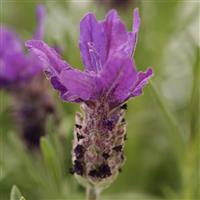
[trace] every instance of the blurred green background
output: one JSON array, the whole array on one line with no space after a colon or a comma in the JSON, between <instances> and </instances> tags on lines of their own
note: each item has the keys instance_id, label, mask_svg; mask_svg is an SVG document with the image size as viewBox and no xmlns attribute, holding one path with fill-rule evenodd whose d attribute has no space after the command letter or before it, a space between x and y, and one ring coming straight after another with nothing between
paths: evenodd
<instances>
[{"instance_id":1,"label":"blurred green background","mask_svg":"<svg viewBox=\"0 0 200 200\"><path fill-rule=\"evenodd\" d=\"M82 68L78 46L79 26L80 19L89 11L94 12L98 19L103 19L107 10L111 8L116 8L130 31L132 24L132 12L135 7L139 7L141 19L141 25L135 57L138 70L144 70L151 65L155 74L151 83L144 90L144 95L129 101L126 118L128 122L128 138L125 151L127 160L117 180L102 195L102 199L137 200L161 199L196 200L200 199L200 149L199 144L200 140L199 101L199 83L200 72L199 68L200 20L200 1L160 0L131 0L126 4L111 4L107 1L88 1L82 0L76 1L36 1L28 0L21 1L1 0L1 24L11 27L19 34L24 41L31 38L36 26L35 9L37 3L44 3L47 11L45 34L45 40L48 44L60 46L62 50L62 56L74 66ZM48 134L42 141L42 152L31 153L26 150L23 143L16 132L9 113L9 107L10 97L6 92L0 91L0 195L0 199L5 200L9 199L11 189L13 185L17 185L21 192L27 200L84 199L84 190L69 173L68 170L71 165L71 147L73 135L74 115L79 109L79 105L61 102L58 94L51 89L54 94L61 121L57 127L53 127L49 119Z\"/></svg>"}]
</instances>

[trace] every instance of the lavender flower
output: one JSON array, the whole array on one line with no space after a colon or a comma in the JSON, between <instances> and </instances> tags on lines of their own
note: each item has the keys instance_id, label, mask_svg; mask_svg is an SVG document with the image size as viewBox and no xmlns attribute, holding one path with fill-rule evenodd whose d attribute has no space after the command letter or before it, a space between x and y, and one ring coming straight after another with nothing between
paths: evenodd
<instances>
[{"instance_id":1,"label":"lavender flower","mask_svg":"<svg viewBox=\"0 0 200 200\"><path fill-rule=\"evenodd\" d=\"M41 63L35 56L35 55L31 53L25 54L23 48L24 44L14 31L6 27L1 25L0 28L0 88L5 88L10 90L15 89L21 87L26 84L27 84L27 80L28 81L42 72L42 68ZM43 5L38 5L37 10L36 17L37 15L38 24L36 32L34 38L37 39L43 39L44 19L45 11Z\"/></svg>"},{"instance_id":2,"label":"lavender flower","mask_svg":"<svg viewBox=\"0 0 200 200\"><path fill-rule=\"evenodd\" d=\"M45 134L45 129L47 117L50 113L54 113L55 107L52 97L47 90L47 85L42 72L42 63L34 54L30 52L25 55L24 48L23 49L24 44L14 31L6 27L1 25L0 28L0 89L5 89L10 92L13 101L12 103L14 120L20 131L24 140L25 140L28 147L38 147L39 143L40 137ZM43 38L44 30L45 7L39 4L36 10L36 15L38 23L35 34L33 38L38 40Z\"/></svg>"},{"instance_id":3,"label":"lavender flower","mask_svg":"<svg viewBox=\"0 0 200 200\"><path fill-rule=\"evenodd\" d=\"M130 98L138 96L142 94L142 90L153 73L151 67L144 72L137 72L133 56L135 51L140 23L138 8L134 12L133 30L129 33L115 10L111 10L103 21L97 21L95 17L92 13L88 13L80 22L80 40L79 42L81 54L85 68L83 72L72 68L67 62L63 61L55 51L42 41L30 40L25 45L40 58L45 67L45 71L50 79L51 83L56 90L60 91L61 97L64 101L80 103L83 114L79 113L76 114L76 124L74 130L74 136L72 156L73 164L73 171L80 182L84 185L89 185L89 195L93 194L93 188L105 188L115 179L125 160L124 153L124 142L126 138L126 123L124 117L126 108L126 103Z\"/></svg>"}]
</instances>

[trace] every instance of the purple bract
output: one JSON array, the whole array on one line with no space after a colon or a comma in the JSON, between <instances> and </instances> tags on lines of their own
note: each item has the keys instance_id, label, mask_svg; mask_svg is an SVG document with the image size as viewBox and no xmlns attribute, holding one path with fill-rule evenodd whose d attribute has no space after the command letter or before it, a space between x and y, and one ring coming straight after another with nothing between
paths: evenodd
<instances>
[{"instance_id":1,"label":"purple bract","mask_svg":"<svg viewBox=\"0 0 200 200\"><path fill-rule=\"evenodd\" d=\"M33 40L26 42L26 46L40 58L43 63L46 73L50 78L53 87L61 92L61 98L66 101L71 102L84 102L88 104L92 102L105 102L112 108L116 107L129 99L129 98L141 95L143 87L146 85L153 73L151 68L149 68L144 72L137 72L133 56L136 46L140 22L138 9L134 9L134 15L133 28L131 32L127 31L125 26L115 10L111 10L103 21L97 21L95 17L92 13L88 13L80 22L80 39L79 43L81 54L85 68L83 72L73 68L66 62L61 59L54 49L51 48L46 44L43 41Z\"/></svg>"}]
</instances>

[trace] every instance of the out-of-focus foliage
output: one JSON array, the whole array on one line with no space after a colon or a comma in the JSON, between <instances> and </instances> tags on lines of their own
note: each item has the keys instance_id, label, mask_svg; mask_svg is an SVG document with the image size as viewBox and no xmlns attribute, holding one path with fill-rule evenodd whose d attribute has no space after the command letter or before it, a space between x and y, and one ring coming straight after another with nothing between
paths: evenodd
<instances>
[{"instance_id":1,"label":"out-of-focus foliage","mask_svg":"<svg viewBox=\"0 0 200 200\"><path fill-rule=\"evenodd\" d=\"M131 28L133 7L139 7L141 18L141 26L135 59L138 69L142 70L151 65L155 74L152 82L144 91L144 95L129 102L126 119L128 123L128 139L126 145L126 153L127 160L122 172L114 184L104 192L102 199L137 199L153 200L160 199L200 199L200 163L199 159L200 153L199 84L200 71L199 60L200 30L199 1L162 1L156 0L146 1L141 0L136 2L132 1L127 8L119 8L119 13L125 21L128 27ZM69 172L71 164L71 145L73 137L74 114L80 108L76 105L61 102L58 96L55 92L55 99L59 112L61 121L56 129L49 120L49 133L46 137L41 139L41 151L28 152L17 134L10 115L10 96L5 92L0 91L0 199L5 200L9 199L11 187L16 184L27 200L60 199L84 199L84 191ZM35 25L34 12L37 2L44 2L47 9L47 15L45 41L52 45L61 47L63 56L74 66L82 68L81 60L78 47L79 21L88 11L92 11L102 19L108 7L91 0L85 1L11 1L1 0L1 23L11 27L25 40L31 38Z\"/></svg>"},{"instance_id":2,"label":"out-of-focus foliage","mask_svg":"<svg viewBox=\"0 0 200 200\"><path fill-rule=\"evenodd\" d=\"M18 188L16 187L18 186L13 186L11 191L10 200L25 200L25 199L22 195Z\"/></svg>"}]
</instances>

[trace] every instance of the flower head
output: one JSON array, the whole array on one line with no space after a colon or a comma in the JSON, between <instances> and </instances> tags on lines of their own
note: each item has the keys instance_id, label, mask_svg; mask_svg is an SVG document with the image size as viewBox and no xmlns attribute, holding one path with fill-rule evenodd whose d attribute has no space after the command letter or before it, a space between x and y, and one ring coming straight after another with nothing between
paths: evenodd
<instances>
[{"instance_id":1,"label":"flower head","mask_svg":"<svg viewBox=\"0 0 200 200\"><path fill-rule=\"evenodd\" d=\"M55 89L60 91L62 99L69 102L81 103L81 107L84 114L76 113L76 125L74 129L73 158L74 167L73 172L78 176L80 181L92 185L101 187L105 187L113 181L124 162L124 156L123 152L126 135L126 122L124 118L126 105L122 105L129 99L141 95L144 87L153 73L151 67L144 72L137 71L133 57L137 42L140 21L138 9L135 9L134 14L133 28L131 32L127 31L125 26L115 10L111 10L103 21L98 21L92 13L88 13L80 22L80 37L79 44L84 66L84 71L80 71L71 67L67 62L63 61L55 51L42 41L30 40L25 45L40 58L43 63L44 69Z\"/></svg>"},{"instance_id":2,"label":"flower head","mask_svg":"<svg viewBox=\"0 0 200 200\"><path fill-rule=\"evenodd\" d=\"M38 60L35 55L31 53L25 54L24 52L23 43L19 37L18 37L14 31L9 28L2 25L0 27L0 88L9 88L15 87L13 88L19 87L24 84L37 74L42 72L42 70L41 61ZM42 39L43 35L44 19L45 11L43 6L39 4L36 10L38 23L36 32L34 38L37 39Z\"/></svg>"},{"instance_id":3,"label":"flower head","mask_svg":"<svg viewBox=\"0 0 200 200\"><path fill-rule=\"evenodd\" d=\"M109 103L109 106L114 107L126 101L132 97L139 96L142 92L142 88L146 85L148 80L152 75L152 71L150 67L146 72L137 72L133 57L136 46L140 21L140 20L137 8L134 12L133 30L130 32L127 31L125 26L120 19L115 10L111 10L103 21L97 21L95 17L92 13L87 14L80 22L80 39L79 43L81 54L85 68L83 72L72 68L67 62L63 61L55 51L42 41L31 40L26 43L26 46L32 50L36 54L40 57L46 67L45 70L51 80L53 87L61 92L61 98L66 101L73 102L85 102L104 101Z\"/></svg>"},{"instance_id":4,"label":"flower head","mask_svg":"<svg viewBox=\"0 0 200 200\"><path fill-rule=\"evenodd\" d=\"M46 126L47 118L51 113L56 119L55 105L53 99L51 95L47 89L47 84L46 80L43 75L42 66L42 62L32 52L24 53L24 44L14 31L7 27L1 25L0 28L0 88L6 89L11 92L12 102L12 112L13 120L28 148L30 149L39 147L40 139L41 136L45 135L46 131ZM43 5L38 5L36 10L37 26L36 31L33 37L35 39L42 39L44 34L44 27L45 9Z\"/></svg>"}]
</instances>

